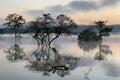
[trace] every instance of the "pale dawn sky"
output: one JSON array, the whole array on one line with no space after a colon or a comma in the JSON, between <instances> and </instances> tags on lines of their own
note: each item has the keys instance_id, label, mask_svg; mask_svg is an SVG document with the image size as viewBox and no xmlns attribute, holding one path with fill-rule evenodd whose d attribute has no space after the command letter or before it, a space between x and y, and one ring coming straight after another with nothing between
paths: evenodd
<instances>
[{"instance_id":1,"label":"pale dawn sky","mask_svg":"<svg viewBox=\"0 0 120 80\"><path fill-rule=\"evenodd\" d=\"M95 21L100 20L108 20L109 23L107 24L120 24L120 0L0 0L0 23L3 23L6 16L11 13L16 13L22 15L28 21L32 20L37 17L42 15L44 13L51 13L52 18L53 17L56 17L57 15L62 14L62 13L72 17L71 18L77 23L80 24L90 24Z\"/></svg>"}]
</instances>

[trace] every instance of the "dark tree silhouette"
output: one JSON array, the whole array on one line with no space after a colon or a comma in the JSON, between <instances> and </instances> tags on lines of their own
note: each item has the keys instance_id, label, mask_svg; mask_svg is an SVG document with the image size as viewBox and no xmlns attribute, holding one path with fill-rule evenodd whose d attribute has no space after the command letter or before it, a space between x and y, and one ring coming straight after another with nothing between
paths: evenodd
<instances>
[{"instance_id":1,"label":"dark tree silhouette","mask_svg":"<svg viewBox=\"0 0 120 80\"><path fill-rule=\"evenodd\" d=\"M87 29L85 30L80 33L79 32L78 38L79 40L84 41L97 41L98 39L97 34L93 31L89 29Z\"/></svg>"},{"instance_id":2,"label":"dark tree silhouette","mask_svg":"<svg viewBox=\"0 0 120 80\"><path fill-rule=\"evenodd\" d=\"M7 22L3 25L6 25L11 28L14 29L15 33L15 37L18 35L16 35L18 32L19 27L22 27L25 22L25 20L22 16L15 13L11 14L9 14L6 18Z\"/></svg>"},{"instance_id":3,"label":"dark tree silhouette","mask_svg":"<svg viewBox=\"0 0 120 80\"><path fill-rule=\"evenodd\" d=\"M111 32L113 28L111 27L107 27L106 25L107 21L103 21L99 20L99 21L94 22L96 27L98 31L98 38L101 39L102 39L103 36L109 36L110 35L109 32Z\"/></svg>"},{"instance_id":4,"label":"dark tree silhouette","mask_svg":"<svg viewBox=\"0 0 120 80\"><path fill-rule=\"evenodd\" d=\"M70 28L74 26L75 28L76 25L73 21L73 20L68 17L67 16L62 14L57 17L55 21L53 18L52 19L49 13L47 14L43 14L43 17L39 17L35 20L37 21L32 21L31 24L32 29L35 31L35 35L33 36L38 42L39 40L39 44L45 45L49 45L63 33L70 33ZM51 37L52 34L55 34L54 38L53 36Z\"/></svg>"},{"instance_id":5,"label":"dark tree silhouette","mask_svg":"<svg viewBox=\"0 0 120 80\"><path fill-rule=\"evenodd\" d=\"M51 27L53 27L54 21L54 19L52 19L49 13L47 14L43 14L43 17L39 17L35 20L37 21L32 21L31 24L31 30L32 28L35 32L35 35L33 37L39 42L37 43L44 45L49 43L46 42L51 40L50 39Z\"/></svg>"},{"instance_id":6,"label":"dark tree silhouette","mask_svg":"<svg viewBox=\"0 0 120 80\"><path fill-rule=\"evenodd\" d=\"M102 37L105 36L110 36L110 32L111 32L113 28L111 27L106 26L107 21L100 21L102 20L94 22L95 26L97 29L98 33L96 33L93 29L92 31L92 27L85 30L79 33L78 38L84 41L91 41L92 40L93 41L102 40Z\"/></svg>"},{"instance_id":7,"label":"dark tree silhouette","mask_svg":"<svg viewBox=\"0 0 120 80\"><path fill-rule=\"evenodd\" d=\"M63 14L60 15L59 14L57 18L56 18L59 24L59 26L64 27L71 27L69 28L73 27L77 27L76 23L74 23L74 21L69 17Z\"/></svg>"}]
</instances>

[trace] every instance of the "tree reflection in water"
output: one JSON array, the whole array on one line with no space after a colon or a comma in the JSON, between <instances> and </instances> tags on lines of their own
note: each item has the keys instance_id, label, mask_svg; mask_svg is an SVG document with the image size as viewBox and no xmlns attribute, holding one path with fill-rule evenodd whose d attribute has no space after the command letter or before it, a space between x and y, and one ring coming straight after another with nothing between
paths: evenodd
<instances>
[{"instance_id":1,"label":"tree reflection in water","mask_svg":"<svg viewBox=\"0 0 120 80\"><path fill-rule=\"evenodd\" d=\"M74 57L60 55L58 49L57 51L56 47L44 46L45 47L41 47L39 51L35 51L32 56L33 57L34 57L33 59L29 58L31 59L27 59L29 63L26 67L33 71L39 71L43 72L43 75L47 75L50 76L50 75L55 73L60 76L63 77L66 75L70 75L70 71L75 69L77 66L77 61L80 59L76 58L72 58Z\"/></svg>"},{"instance_id":2,"label":"tree reflection in water","mask_svg":"<svg viewBox=\"0 0 120 80\"><path fill-rule=\"evenodd\" d=\"M89 51L94 49L98 47L97 46L101 44L101 41L83 41L82 39L82 41L78 39L78 45L80 48L81 49L82 49L87 52L89 52Z\"/></svg>"},{"instance_id":3,"label":"tree reflection in water","mask_svg":"<svg viewBox=\"0 0 120 80\"><path fill-rule=\"evenodd\" d=\"M23 60L25 55L24 50L20 47L18 43L20 43L20 37L16 37L15 35L15 44L6 50L5 49L5 53L7 53L6 58L10 61L14 62L18 61Z\"/></svg>"},{"instance_id":4,"label":"tree reflection in water","mask_svg":"<svg viewBox=\"0 0 120 80\"><path fill-rule=\"evenodd\" d=\"M81 59L74 57L70 56L60 55L58 48L56 46L52 47L48 45L44 45L41 43L39 44L40 41L38 41L38 48L34 51L30 57L26 57L26 56L23 50L18 44L16 40L18 39L15 39L15 43L14 46L11 47L5 51L7 54L7 56L6 56L8 60L13 62L23 60L27 60L28 64L25 67L32 71L35 71L42 72L44 76L49 76L53 74L57 74L59 76L63 77L69 75L70 75L70 71L75 70L78 65L78 61ZM94 41L96 42L90 41L88 42L84 41L80 41L78 38L78 43L79 47L85 51L89 51L98 47L99 50L98 51L95 55L94 59L97 60L101 61L102 60L106 60L107 55L112 54L112 51L110 50L108 45L104 45L103 46L102 41ZM88 76L91 70L91 67L88 71L88 72L83 71L84 76L83 77L85 78L81 80L89 80Z\"/></svg>"},{"instance_id":5,"label":"tree reflection in water","mask_svg":"<svg viewBox=\"0 0 120 80\"><path fill-rule=\"evenodd\" d=\"M99 52L96 53L95 58L95 59L100 61L105 60L107 60L107 55L112 55L112 51L110 50L108 45L101 45L103 44L99 45Z\"/></svg>"},{"instance_id":6,"label":"tree reflection in water","mask_svg":"<svg viewBox=\"0 0 120 80\"><path fill-rule=\"evenodd\" d=\"M10 61L14 62L22 60L27 60L28 64L29 65L24 66L30 69L28 70L35 71L43 72L43 75L51 76L49 75L53 74L57 74L59 76L63 77L67 75L70 75L70 71L75 69L77 66L77 62L79 59L80 58L71 57L73 56L68 56L60 55L59 50L58 51L56 47L52 47L48 45L46 45L38 44L38 48L31 54L29 58L25 55L25 53L18 43L20 40L17 39L21 39L16 37L15 38L15 44L6 50L5 51L7 55L6 54L6 58Z\"/></svg>"},{"instance_id":7,"label":"tree reflection in water","mask_svg":"<svg viewBox=\"0 0 120 80\"><path fill-rule=\"evenodd\" d=\"M16 61L23 60L23 59L25 55L25 54L22 48L19 48L21 47L17 44L15 44L15 45L10 47L10 48L5 51L7 54L6 58L10 61L15 62Z\"/></svg>"},{"instance_id":8,"label":"tree reflection in water","mask_svg":"<svg viewBox=\"0 0 120 80\"><path fill-rule=\"evenodd\" d=\"M89 51L94 49L98 47L99 50L95 55L94 59L97 60L102 61L103 60L107 60L107 55L112 55L112 51L108 48L110 48L109 45L103 45L101 40L99 41L83 41L79 40L79 37L78 39L78 43L79 47L85 51L89 52Z\"/></svg>"},{"instance_id":9,"label":"tree reflection in water","mask_svg":"<svg viewBox=\"0 0 120 80\"><path fill-rule=\"evenodd\" d=\"M87 72L85 71L83 71L84 75L84 76L83 80L90 80L88 76L90 72L92 69L93 68L89 68Z\"/></svg>"}]
</instances>

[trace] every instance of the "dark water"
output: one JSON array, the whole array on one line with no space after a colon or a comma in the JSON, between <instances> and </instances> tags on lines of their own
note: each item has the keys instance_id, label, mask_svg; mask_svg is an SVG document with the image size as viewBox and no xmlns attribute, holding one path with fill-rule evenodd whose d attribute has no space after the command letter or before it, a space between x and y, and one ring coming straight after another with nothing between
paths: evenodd
<instances>
[{"instance_id":1,"label":"dark water","mask_svg":"<svg viewBox=\"0 0 120 80\"><path fill-rule=\"evenodd\" d=\"M77 36L62 36L53 42L51 47L45 46L41 46L38 48L36 40L33 39L30 35L26 35L21 38L17 39L16 41L16 45L15 42L14 36L5 35L1 35L0 40L0 80L120 80L120 48L120 35L112 35L108 38L104 38L102 42L84 42L77 39Z\"/></svg>"}]
</instances>

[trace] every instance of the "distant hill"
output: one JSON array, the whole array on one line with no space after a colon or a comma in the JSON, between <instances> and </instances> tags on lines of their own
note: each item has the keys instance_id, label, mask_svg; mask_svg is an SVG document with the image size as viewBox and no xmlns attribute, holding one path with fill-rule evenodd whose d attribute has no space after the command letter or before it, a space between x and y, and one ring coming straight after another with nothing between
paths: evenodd
<instances>
[{"instance_id":1,"label":"distant hill","mask_svg":"<svg viewBox=\"0 0 120 80\"><path fill-rule=\"evenodd\" d=\"M120 25L110 25L110 27L113 27L112 33L120 33Z\"/></svg>"},{"instance_id":2,"label":"distant hill","mask_svg":"<svg viewBox=\"0 0 120 80\"><path fill-rule=\"evenodd\" d=\"M75 29L72 30L75 32L80 32L84 30L89 28L95 31L96 31L96 28L92 26L88 25L80 25ZM120 25L108 25L108 27L113 27L113 29L111 33L120 33Z\"/></svg>"}]
</instances>

